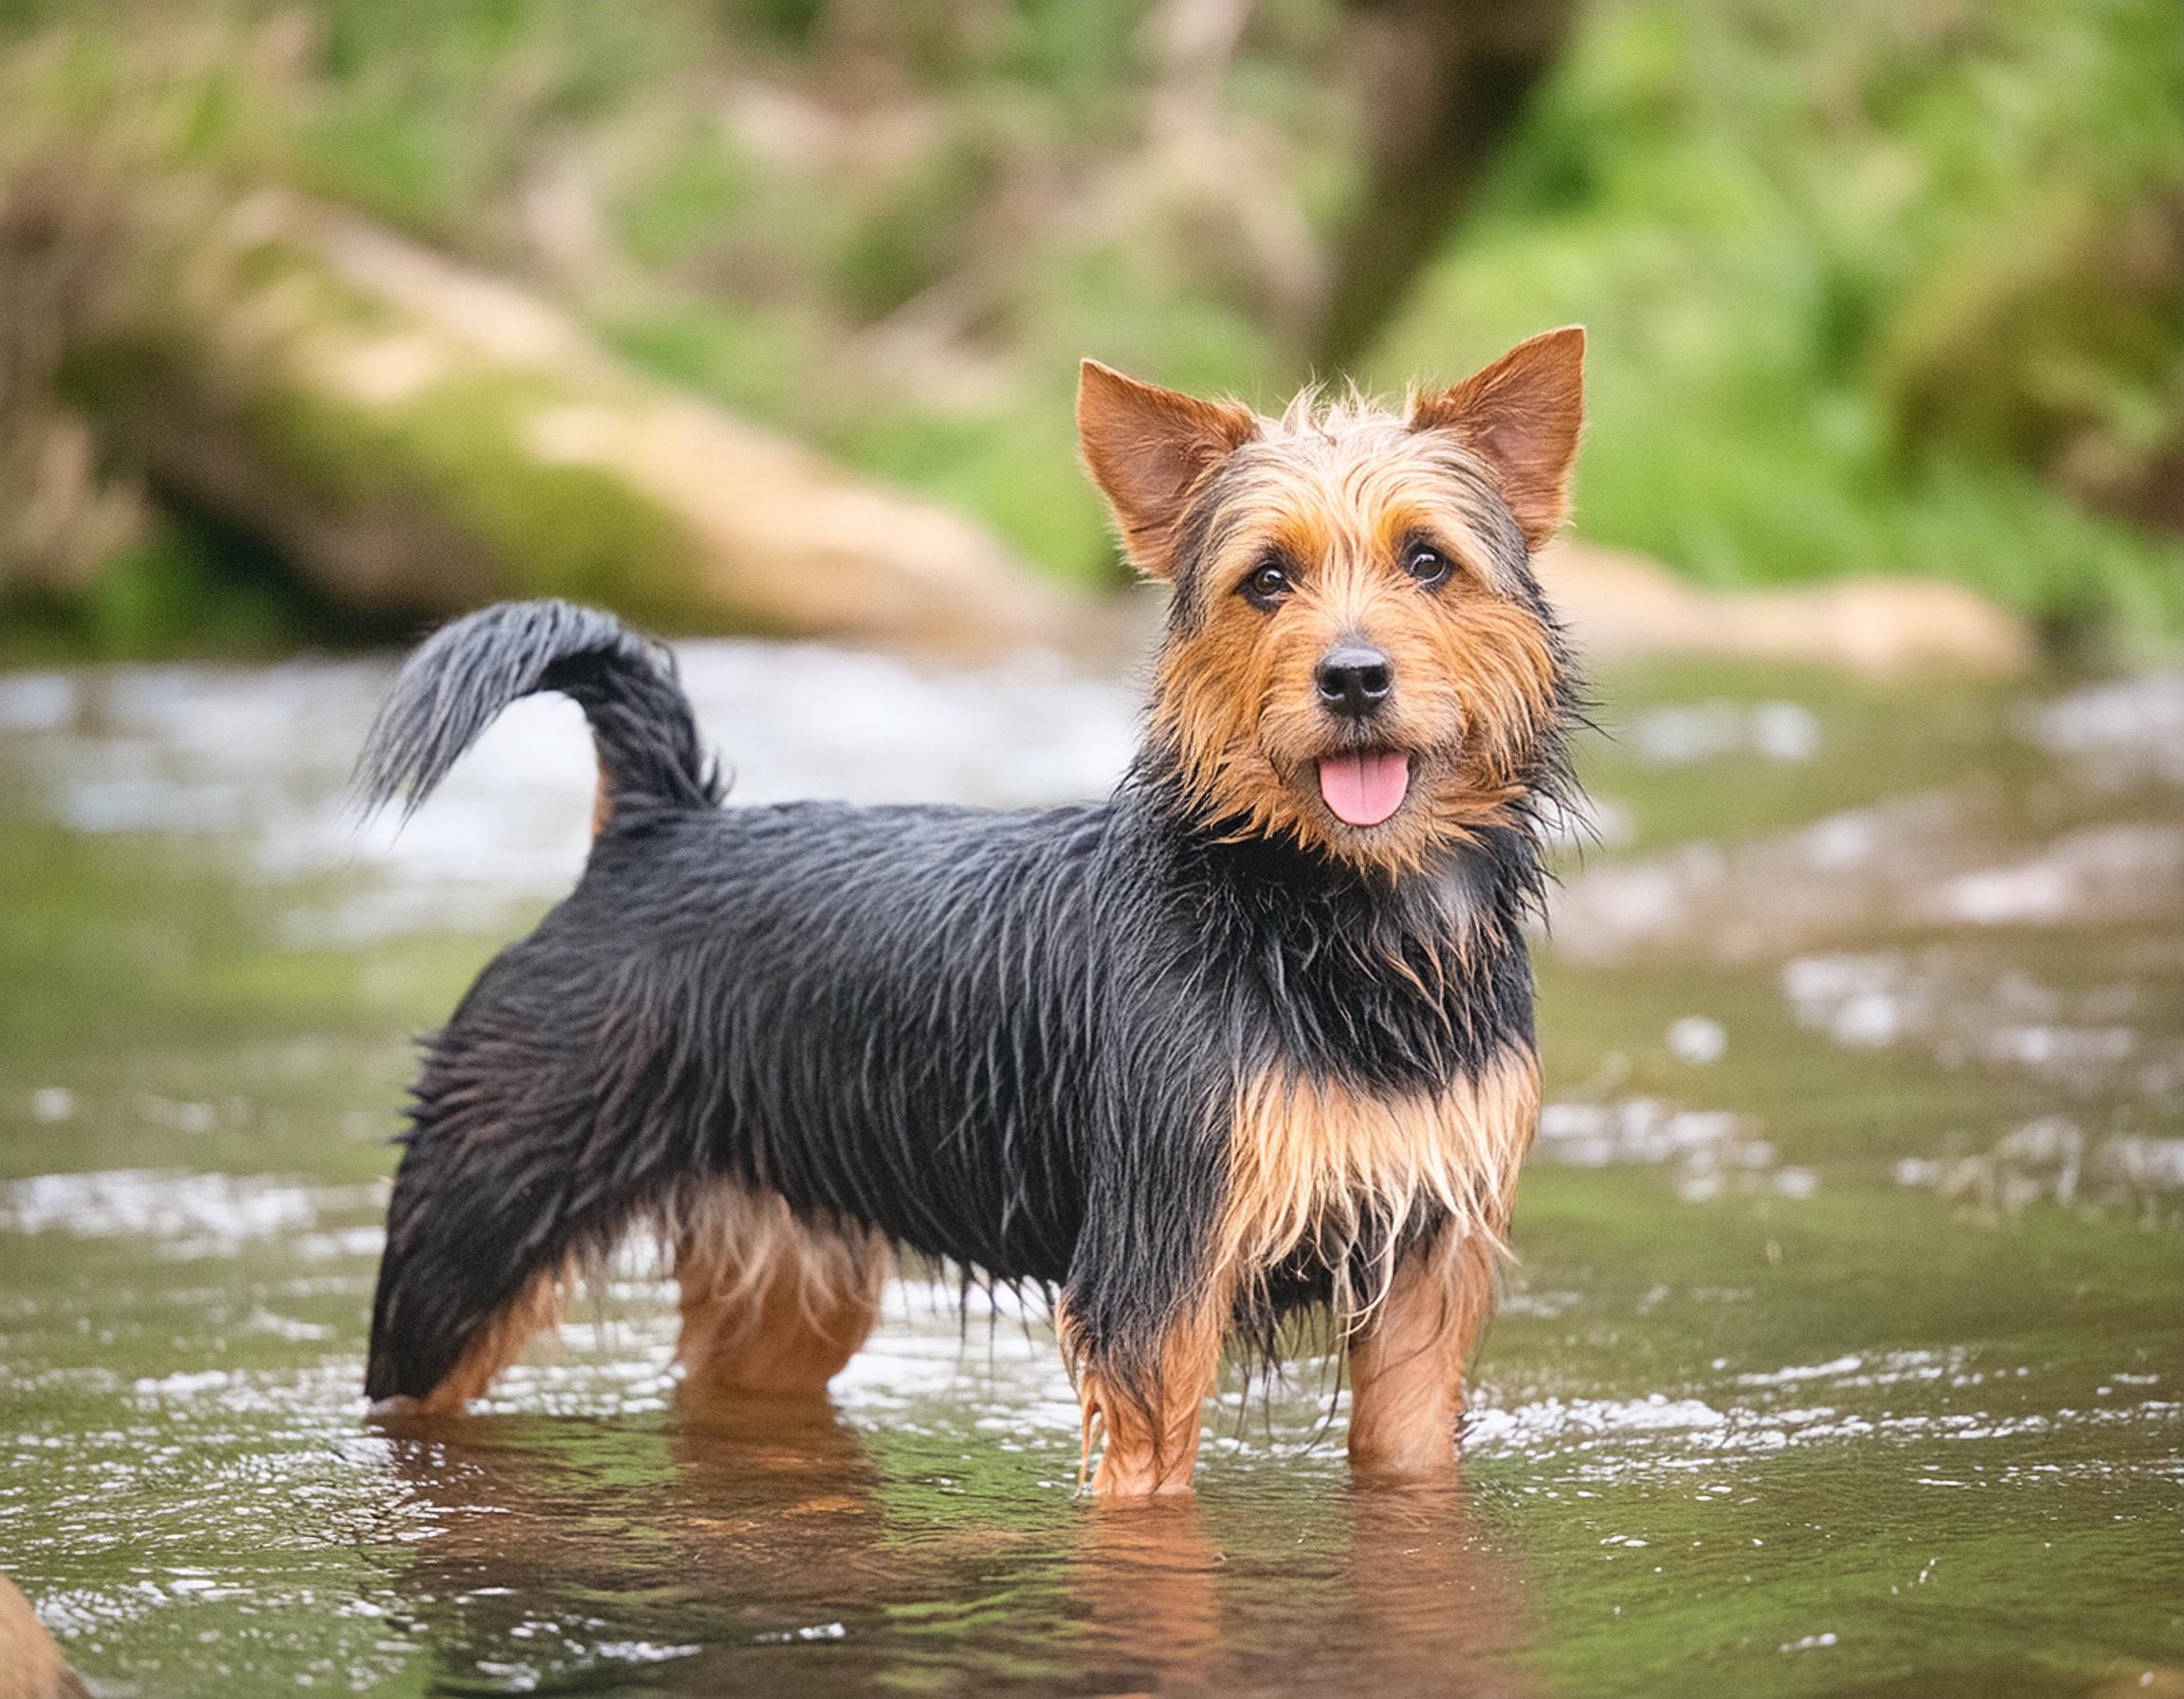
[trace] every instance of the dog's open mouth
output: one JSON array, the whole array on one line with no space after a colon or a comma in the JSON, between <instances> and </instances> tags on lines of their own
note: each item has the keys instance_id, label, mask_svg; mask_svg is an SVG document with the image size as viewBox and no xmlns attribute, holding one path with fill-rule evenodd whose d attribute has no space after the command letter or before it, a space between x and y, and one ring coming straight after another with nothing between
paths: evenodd
<instances>
[{"instance_id":1,"label":"dog's open mouth","mask_svg":"<svg viewBox=\"0 0 2184 1699\"><path fill-rule=\"evenodd\" d=\"M1325 756L1318 761L1321 795L1329 810L1346 824L1359 828L1374 827L1393 815L1406 797L1410 777L1410 757L1399 751L1367 750Z\"/></svg>"}]
</instances>

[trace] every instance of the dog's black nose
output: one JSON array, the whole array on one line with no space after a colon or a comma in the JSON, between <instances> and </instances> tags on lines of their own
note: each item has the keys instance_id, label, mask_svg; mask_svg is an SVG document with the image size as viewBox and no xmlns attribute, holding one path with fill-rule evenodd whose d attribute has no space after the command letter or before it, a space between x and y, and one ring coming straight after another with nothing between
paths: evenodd
<instances>
[{"instance_id":1,"label":"dog's black nose","mask_svg":"<svg viewBox=\"0 0 2184 1699\"><path fill-rule=\"evenodd\" d=\"M1392 667L1388 656L1376 649L1361 644L1343 644L1328 651L1319 663L1315 677L1320 699L1331 711L1346 717L1363 718L1374 713L1389 696L1392 686Z\"/></svg>"}]
</instances>

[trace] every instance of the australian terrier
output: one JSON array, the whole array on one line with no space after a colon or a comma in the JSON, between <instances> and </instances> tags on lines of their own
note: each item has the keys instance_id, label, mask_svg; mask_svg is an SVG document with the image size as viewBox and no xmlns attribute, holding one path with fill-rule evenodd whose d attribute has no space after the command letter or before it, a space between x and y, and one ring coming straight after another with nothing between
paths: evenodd
<instances>
[{"instance_id":1,"label":"australian terrier","mask_svg":"<svg viewBox=\"0 0 2184 1699\"><path fill-rule=\"evenodd\" d=\"M1187 1490L1225 1339L1273 1348L1283 1318L1316 1306L1338 1320L1354 1385L1348 1449L1358 1471L1411 1476L1451 1469L1466 1356L1490 1310L1539 1089L1524 921L1542 894L1541 827L1571 790L1564 749L1577 703L1571 654L1531 561L1563 519L1581 417L1582 331L1538 336L1452 389L1414 393L1400 412L1306 394L1275 418L1144 385L1087 360L1077 404L1083 453L1138 567L1173 587L1142 748L1108 801L1026 812L806 803L729 809L667 654L606 615L551 601L498 606L446 627L410 659L375 723L358 771L364 800L417 805L506 703L538 690L572 696L588 716L600 764L594 842L574 892L486 968L427 1052L396 1181L373 1317L367 1391L396 1408L459 1409L555 1316L567 1283L635 1228L658 1231L675 1259L686 1383L733 1395L818 1395L869 1336L897 1249L1050 1292L1102 1495Z\"/></svg>"}]
</instances>

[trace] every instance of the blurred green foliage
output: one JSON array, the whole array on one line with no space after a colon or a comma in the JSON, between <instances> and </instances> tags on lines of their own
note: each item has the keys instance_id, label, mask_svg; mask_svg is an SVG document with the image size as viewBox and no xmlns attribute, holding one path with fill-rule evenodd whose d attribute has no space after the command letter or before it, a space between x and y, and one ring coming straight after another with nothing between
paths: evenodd
<instances>
[{"instance_id":1,"label":"blurred green foliage","mask_svg":"<svg viewBox=\"0 0 2184 1699\"><path fill-rule=\"evenodd\" d=\"M1056 574L1096 579L1114 571L1103 518L1075 465L1070 402L1077 358L1087 352L1162 382L1274 401L1291 385L1330 243L1359 181L1355 23L1334 0L1261 0L1210 80L1165 51L1156 5L1008 0L884 6L876 0L368 3L132 9L15 0L0 20L0 93L19 132L124 119L160 158L236 182L282 181L355 207L555 296L634 364L802 434L873 473L964 505ZM1577 529L1725 586L1879 572L1952 576L2064 630L2184 632L2184 559L2165 521L2164 471L2184 449L2184 38L2173 0L1857 0L1820 9L1795 0L1592 0L1559 68L1360 379L1393 391L1414 376L1455 377L1525 334L1572 320L1592 327L1592 426L1579 478Z\"/></svg>"},{"instance_id":2,"label":"blurred green foliage","mask_svg":"<svg viewBox=\"0 0 2184 1699\"><path fill-rule=\"evenodd\" d=\"M1583 463L1577 523L1588 536L1654 552L1713 583L1810 579L1856 571L1929 573L1959 579L2059 623L2106 619L2175 630L2184 616L2184 567L2174 546L2070 500L2061 456L2069 441L2134 443L2148 456L2184 432L2184 257L2127 254L2120 227L2184 209L2184 32L2174 6L2015 0L1997 5L1599 7L1480 210L1374 362L1381 376L1429 366L1444 347L1486 348L1547 320L1582 318L1592 328L1592 428ZM2056 356L2077 361L2067 402L2056 392Z\"/></svg>"}]
</instances>

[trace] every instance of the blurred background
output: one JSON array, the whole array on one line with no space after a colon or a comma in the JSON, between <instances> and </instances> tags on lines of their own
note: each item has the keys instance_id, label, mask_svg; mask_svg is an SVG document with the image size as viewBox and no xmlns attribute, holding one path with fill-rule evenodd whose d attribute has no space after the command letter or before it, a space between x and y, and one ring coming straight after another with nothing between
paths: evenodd
<instances>
[{"instance_id":1,"label":"blurred background","mask_svg":"<svg viewBox=\"0 0 2184 1699\"><path fill-rule=\"evenodd\" d=\"M2175 0L401 0L242 5L0 0L0 1563L96 1691L219 1699L298 1690L1075 1694L1571 1693L2184 1695L2184 23ZM1194 1505L1119 1522L1077 1504L1078 1410L1039 1308L904 1269L879 1333L819 1412L694 1413L678 1397L674 1292L641 1252L617 1265L465 1419L423 1429L367 1416L361 1364L411 1045L580 872L594 767L571 703L519 703L400 835L340 812L345 775L402 647L434 620L500 595L563 594L664 630L740 806L804 796L1035 806L1103 795L1128 760L1157 594L1129 591L1071 432L1078 358L1272 407L1313 375L1400 393L1570 320L1592 331L1574 531L1541 564L1589 658L1597 705L1577 757L1592 803L1536 941L1546 1107L1519 1195L1510 1294L1472 1376L1460 1493L1352 1491L1338 1360L1301 1338L1285 1379L1222 1389ZM31 1662L26 1614L0 1586L0 1694Z\"/></svg>"},{"instance_id":2,"label":"blurred background","mask_svg":"<svg viewBox=\"0 0 2184 1699\"><path fill-rule=\"evenodd\" d=\"M2184 58L2170 0L1856 0L1842 6L1664 0L964 0L99 6L5 0L0 39L0 652L119 655L382 639L485 596L552 591L609 602L678 630L988 635L1118 577L1103 517L1075 463L1069 401L1085 353L1158 382L1275 404L1309 375L1381 388L1463 375L1525 334L1571 320L1592 328L1592 432L1578 477L1577 535L1719 589L1907 574L1972 588L2051 647L2171 645L2184 629Z\"/></svg>"}]
</instances>

